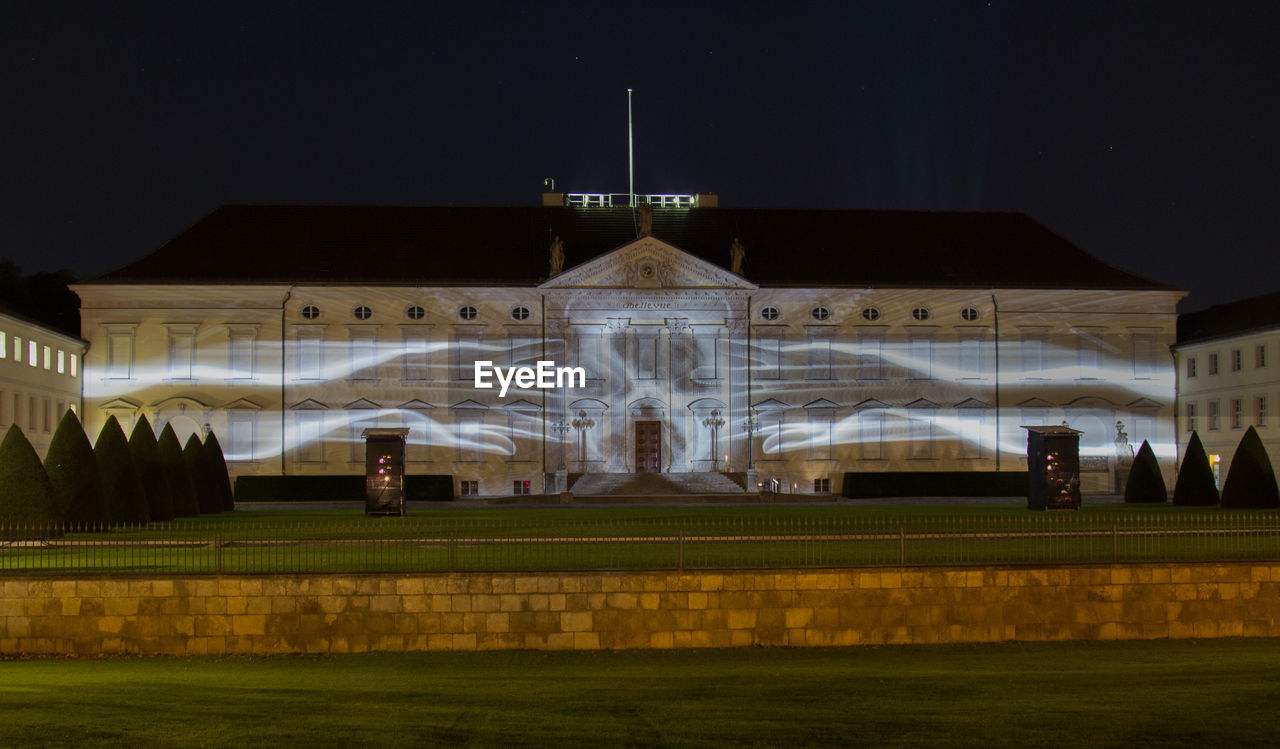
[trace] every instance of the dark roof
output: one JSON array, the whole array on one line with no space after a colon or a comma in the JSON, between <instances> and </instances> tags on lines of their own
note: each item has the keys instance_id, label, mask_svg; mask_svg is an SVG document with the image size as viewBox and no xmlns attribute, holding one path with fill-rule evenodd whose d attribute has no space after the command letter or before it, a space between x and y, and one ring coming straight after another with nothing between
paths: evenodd
<instances>
[{"instance_id":1,"label":"dark roof","mask_svg":"<svg viewBox=\"0 0 1280 749\"><path fill-rule=\"evenodd\" d=\"M1177 345L1199 341L1227 337L1265 329L1274 329L1280 326L1280 291L1265 295L1213 306L1201 311L1180 315L1177 324Z\"/></svg>"},{"instance_id":2,"label":"dark roof","mask_svg":"<svg viewBox=\"0 0 1280 749\"><path fill-rule=\"evenodd\" d=\"M295 205L224 205L212 212L145 257L86 281L90 283L357 283L431 285L485 284L534 285L547 278L550 236L557 235L564 241L566 270L636 238L631 210L624 208ZM850 286L1168 289L1172 288L1105 264L1024 214L997 213L699 208L655 210L652 235L710 262L728 268L731 242L739 237L745 248L744 276L761 286Z\"/></svg>"}]
</instances>

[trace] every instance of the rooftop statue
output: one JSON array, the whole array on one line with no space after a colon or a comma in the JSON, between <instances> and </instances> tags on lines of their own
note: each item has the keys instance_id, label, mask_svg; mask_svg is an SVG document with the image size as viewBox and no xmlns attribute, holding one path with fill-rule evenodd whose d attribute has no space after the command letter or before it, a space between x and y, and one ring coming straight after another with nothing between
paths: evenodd
<instances>
[{"instance_id":1,"label":"rooftop statue","mask_svg":"<svg viewBox=\"0 0 1280 749\"><path fill-rule=\"evenodd\" d=\"M550 276L554 277L562 272L564 261L563 242L557 234L552 240L550 246Z\"/></svg>"},{"instance_id":2,"label":"rooftop statue","mask_svg":"<svg viewBox=\"0 0 1280 749\"><path fill-rule=\"evenodd\" d=\"M731 272L740 276L742 275L742 265L745 253L745 249L739 238L735 238L730 248L731 256Z\"/></svg>"},{"instance_id":3,"label":"rooftop statue","mask_svg":"<svg viewBox=\"0 0 1280 749\"><path fill-rule=\"evenodd\" d=\"M646 202L639 206L639 229L638 236L648 236L652 235L653 206Z\"/></svg>"}]
</instances>

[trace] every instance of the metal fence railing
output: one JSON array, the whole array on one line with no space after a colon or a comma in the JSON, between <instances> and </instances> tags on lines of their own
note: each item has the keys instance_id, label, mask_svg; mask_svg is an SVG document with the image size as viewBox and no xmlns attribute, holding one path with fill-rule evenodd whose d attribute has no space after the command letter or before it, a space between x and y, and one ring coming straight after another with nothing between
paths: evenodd
<instances>
[{"instance_id":1,"label":"metal fence railing","mask_svg":"<svg viewBox=\"0 0 1280 749\"><path fill-rule=\"evenodd\" d=\"M196 519L134 527L0 526L0 574L150 574L634 570L1021 564L1253 560L1280 561L1280 512L1234 512L1182 514L1030 514L1024 517L870 518L830 519L614 520L586 521L400 518L292 522Z\"/></svg>"}]
</instances>

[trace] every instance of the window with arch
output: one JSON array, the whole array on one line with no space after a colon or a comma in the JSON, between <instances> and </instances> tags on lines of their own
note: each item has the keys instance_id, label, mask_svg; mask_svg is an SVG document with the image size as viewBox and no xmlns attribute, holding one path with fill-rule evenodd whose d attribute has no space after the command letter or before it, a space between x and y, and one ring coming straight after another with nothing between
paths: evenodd
<instances>
[{"instance_id":1,"label":"window with arch","mask_svg":"<svg viewBox=\"0 0 1280 749\"><path fill-rule=\"evenodd\" d=\"M763 319L772 321L777 319L781 316L779 310L773 306L766 306L761 309L760 315Z\"/></svg>"},{"instance_id":2,"label":"window with arch","mask_svg":"<svg viewBox=\"0 0 1280 749\"><path fill-rule=\"evenodd\" d=\"M930 319L931 314L930 310L924 307L917 307L912 310L912 317L918 321L924 321Z\"/></svg>"},{"instance_id":3,"label":"window with arch","mask_svg":"<svg viewBox=\"0 0 1280 749\"><path fill-rule=\"evenodd\" d=\"M463 306L458 311L458 315L460 319L469 321L474 320L478 317L478 312L474 306Z\"/></svg>"},{"instance_id":4,"label":"window with arch","mask_svg":"<svg viewBox=\"0 0 1280 749\"><path fill-rule=\"evenodd\" d=\"M318 318L320 314L320 309L314 305L306 305L301 309L301 314L305 319L312 320Z\"/></svg>"},{"instance_id":5,"label":"window with arch","mask_svg":"<svg viewBox=\"0 0 1280 749\"><path fill-rule=\"evenodd\" d=\"M353 308L352 313L355 318L359 320L368 320L372 315L372 309L365 305L359 305Z\"/></svg>"},{"instance_id":6,"label":"window with arch","mask_svg":"<svg viewBox=\"0 0 1280 749\"><path fill-rule=\"evenodd\" d=\"M423 307L416 305L410 305L406 310L406 318L413 320L422 320L425 316L425 311Z\"/></svg>"}]
</instances>

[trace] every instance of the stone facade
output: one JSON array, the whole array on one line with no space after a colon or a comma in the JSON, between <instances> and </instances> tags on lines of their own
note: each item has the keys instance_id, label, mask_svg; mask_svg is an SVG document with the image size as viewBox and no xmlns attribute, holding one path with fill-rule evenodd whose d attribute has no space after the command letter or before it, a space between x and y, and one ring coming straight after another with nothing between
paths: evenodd
<instances>
[{"instance_id":1,"label":"stone facade","mask_svg":"<svg viewBox=\"0 0 1280 749\"><path fill-rule=\"evenodd\" d=\"M748 470L798 492L839 492L844 471L1025 470L1026 425L1063 423L1082 431L1082 490L1114 492L1117 421L1135 445L1150 439L1173 479L1175 377L1168 355L1180 292L1160 290L1079 290L939 288L785 287L759 285L655 237L642 237L533 286L469 286L123 283L80 285L84 334L92 344L86 360L85 401L91 434L113 413L127 430L144 413L158 429L171 422L181 438L205 427L217 430L233 474L359 474L365 427L407 427L409 473L448 474L487 495L504 495L527 480L534 491L553 490L552 477L562 464L569 472L631 472L650 459L664 472ZM586 370L583 388L477 390L472 364L479 359L510 366L545 360ZM637 434L657 423L656 449L640 456Z\"/></svg>"},{"instance_id":2,"label":"stone facade","mask_svg":"<svg viewBox=\"0 0 1280 749\"><path fill-rule=\"evenodd\" d=\"M84 341L14 315L0 313L0 428L6 428L11 424L19 426L38 454L44 456L58 424L67 410L82 414L81 368L87 345Z\"/></svg>"},{"instance_id":3,"label":"stone facade","mask_svg":"<svg viewBox=\"0 0 1280 749\"><path fill-rule=\"evenodd\" d=\"M1280 564L1240 563L1105 565L1036 568L1000 567L680 573L644 573L243 576L115 579L52 579L12 577L0 582L0 654L117 655L121 654L330 653L378 651L523 649L561 650L882 644L1258 636L1280 636Z\"/></svg>"}]
</instances>

